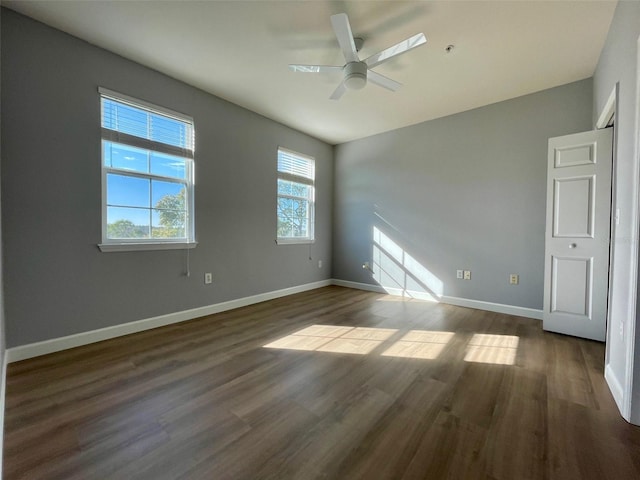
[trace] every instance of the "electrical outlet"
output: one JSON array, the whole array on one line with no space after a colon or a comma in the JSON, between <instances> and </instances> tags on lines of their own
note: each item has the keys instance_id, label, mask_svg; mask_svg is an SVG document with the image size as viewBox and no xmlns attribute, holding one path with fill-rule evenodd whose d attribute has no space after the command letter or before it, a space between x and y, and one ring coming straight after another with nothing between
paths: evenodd
<instances>
[{"instance_id":1,"label":"electrical outlet","mask_svg":"<svg viewBox=\"0 0 640 480\"><path fill-rule=\"evenodd\" d=\"M456 278L459 279L463 279L463 270L457 270L456 273Z\"/></svg>"},{"instance_id":2,"label":"electrical outlet","mask_svg":"<svg viewBox=\"0 0 640 480\"><path fill-rule=\"evenodd\" d=\"M471 271L467 270L466 269L463 273L463 276L464 280L470 280L471 278Z\"/></svg>"},{"instance_id":3,"label":"electrical outlet","mask_svg":"<svg viewBox=\"0 0 640 480\"><path fill-rule=\"evenodd\" d=\"M518 285L519 283L519 275L517 274L510 274L509 281L510 284L513 285Z\"/></svg>"},{"instance_id":4,"label":"electrical outlet","mask_svg":"<svg viewBox=\"0 0 640 480\"><path fill-rule=\"evenodd\" d=\"M205 273L204 276L204 283L207 284L211 284L212 282L212 273Z\"/></svg>"},{"instance_id":5,"label":"electrical outlet","mask_svg":"<svg viewBox=\"0 0 640 480\"><path fill-rule=\"evenodd\" d=\"M318 260L318 268L322 268L322 260Z\"/></svg>"}]
</instances>

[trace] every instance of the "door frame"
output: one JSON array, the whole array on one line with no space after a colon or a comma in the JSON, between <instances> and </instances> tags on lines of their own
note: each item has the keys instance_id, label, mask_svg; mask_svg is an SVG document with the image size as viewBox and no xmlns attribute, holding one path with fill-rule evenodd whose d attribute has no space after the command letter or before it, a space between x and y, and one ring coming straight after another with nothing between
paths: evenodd
<instances>
[{"instance_id":1,"label":"door frame","mask_svg":"<svg viewBox=\"0 0 640 480\"><path fill-rule=\"evenodd\" d=\"M633 188L630 216L633 240L630 256L631 262L630 295L628 301L628 320L625 340L626 352L626 367L625 384L623 388L623 417L631 422L633 413L632 406L634 383L634 369L636 346L637 310L638 282L639 242L638 238L640 222L640 190L637 180ZM637 179L640 171L640 35L637 40L636 55L635 116L633 162L635 178ZM636 425L639 419L635 419Z\"/></svg>"},{"instance_id":2,"label":"door frame","mask_svg":"<svg viewBox=\"0 0 640 480\"><path fill-rule=\"evenodd\" d=\"M608 278L607 301L605 345L610 345L610 336L612 335L611 320L612 303L613 299L612 290L612 284L614 268L615 246L615 234L619 216L617 204L617 131L615 124L615 114L617 110L617 104L619 96L619 82L616 82L596 122L595 129L602 129L613 126L612 150L611 193L610 237L609 248L609 261ZM609 364L610 351L605 347L605 366Z\"/></svg>"},{"instance_id":3,"label":"door frame","mask_svg":"<svg viewBox=\"0 0 640 480\"><path fill-rule=\"evenodd\" d=\"M618 256L622 255L624 261L628 257L630 263L629 282L629 293L625 305L621 305L619 310L624 311L624 333L622 345L625 351L624 372L612 372L610 365L610 339L614 335L619 333L617 327L612 327L608 320L605 361L605 379L613 395L622 416L625 420L639 424L638 416L640 411L637 405L632 405L634 390L634 367L636 353L637 307L638 293L639 243L638 238L640 222L640 189L636 180L633 185L630 204L618 205L626 210L625 215L628 219L631 235L629 248L616 252ZM636 85L630 87L635 89L634 121L632 141L632 171L635 179L640 171L640 37L638 37L636 52ZM619 112L620 90L618 81L612 93L614 97L613 102L608 100L598 118L596 127L600 128L601 122L607 114L607 108L612 106ZM614 150L612 159L616 168L612 173L617 179L617 154L619 146L617 131L621 127L618 121L618 129L614 128L614 137L613 142ZM617 205L617 184L612 184L613 203ZM616 255L615 246L616 240L615 229L612 233L612 255ZM610 300L612 297L611 292L616 286L615 282L609 284ZM613 263L610 267L610 280L613 276ZM640 386L636 386L635 390L640 392ZM637 409L634 415L633 406Z\"/></svg>"},{"instance_id":4,"label":"door frame","mask_svg":"<svg viewBox=\"0 0 640 480\"><path fill-rule=\"evenodd\" d=\"M640 188L637 181L634 186L631 216L631 224L635 237L631 250L631 280L630 284L631 292L628 302L629 318L625 341L626 349L626 371L623 395L623 417L629 421L635 420L637 425L638 419L632 419L633 412L632 408L633 390L634 369L636 346L637 310L638 280L639 244L638 238L640 222ZM636 180L640 171L640 35L637 40L636 53L635 118L633 160Z\"/></svg>"}]
</instances>

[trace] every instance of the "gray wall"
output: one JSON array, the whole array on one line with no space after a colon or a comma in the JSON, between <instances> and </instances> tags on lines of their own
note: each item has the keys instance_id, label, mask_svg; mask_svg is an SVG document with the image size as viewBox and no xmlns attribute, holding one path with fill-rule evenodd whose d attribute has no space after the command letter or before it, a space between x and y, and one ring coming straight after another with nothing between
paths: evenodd
<instances>
[{"instance_id":1,"label":"gray wall","mask_svg":"<svg viewBox=\"0 0 640 480\"><path fill-rule=\"evenodd\" d=\"M637 291L634 287L635 277L638 273L637 265L631 265L638 247L637 196L639 164L638 152L636 148L639 126L636 122L639 102L637 87L638 56L637 43L640 33L640 2L619 1L594 77L594 119L600 114L611 92L618 83L619 91L617 102L615 126L616 132L616 160L614 173L616 186L613 206L620 209L620 221L614 230L612 240L614 246L613 275L611 282L610 324L607 340L607 375L622 388L632 392L632 398L626 398L623 402L631 404L631 412L622 412L626 418L636 424L640 424L640 310L636 306ZM635 365L631 373L627 359L635 356ZM635 339L632 334L635 321Z\"/></svg>"},{"instance_id":2,"label":"gray wall","mask_svg":"<svg viewBox=\"0 0 640 480\"><path fill-rule=\"evenodd\" d=\"M12 347L326 279L331 277L331 247L333 150L331 146L6 9L2 15L2 190L7 346ZM195 196L197 248L191 251L191 278L185 277L185 251L101 253L96 246L101 241L101 202L100 141L98 85L193 116L196 128L196 187ZM317 180L316 241L313 245L276 246L276 153L279 145L316 157ZM214 285L203 285L203 272L214 272Z\"/></svg>"},{"instance_id":3,"label":"gray wall","mask_svg":"<svg viewBox=\"0 0 640 480\"><path fill-rule=\"evenodd\" d=\"M396 245L418 262L423 275L407 272L407 282L433 290L430 286L442 282L443 295L537 309L542 309L543 292L547 138L591 129L592 81L588 79L578 82L345 144L336 147L334 198L334 278L371 284L375 283L370 274L361 268L363 262L372 260L372 230L378 227ZM473 272L471 281L456 280L456 269L468 269ZM509 273L520 274L520 286L510 286L508 278ZM398 276L398 264L387 267L397 270L390 276ZM425 276L422 282L415 276Z\"/></svg>"}]
</instances>

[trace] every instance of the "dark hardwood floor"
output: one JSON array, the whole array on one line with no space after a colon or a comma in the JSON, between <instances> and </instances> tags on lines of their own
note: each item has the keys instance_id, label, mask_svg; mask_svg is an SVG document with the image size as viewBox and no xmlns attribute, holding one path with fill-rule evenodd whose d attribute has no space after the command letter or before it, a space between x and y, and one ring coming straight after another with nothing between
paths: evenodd
<instances>
[{"instance_id":1,"label":"dark hardwood floor","mask_svg":"<svg viewBox=\"0 0 640 480\"><path fill-rule=\"evenodd\" d=\"M640 479L640 429L622 420L603 378L604 344L542 332L540 321L335 287L328 287L227 312L16 363L8 366L5 422L4 473L6 479L476 479L492 480L555 479Z\"/></svg>"}]
</instances>

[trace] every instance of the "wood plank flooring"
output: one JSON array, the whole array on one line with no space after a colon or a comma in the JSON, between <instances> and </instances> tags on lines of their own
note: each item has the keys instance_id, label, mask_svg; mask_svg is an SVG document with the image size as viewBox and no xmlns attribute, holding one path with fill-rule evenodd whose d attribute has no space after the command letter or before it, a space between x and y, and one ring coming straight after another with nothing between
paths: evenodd
<instances>
[{"instance_id":1,"label":"wood plank flooring","mask_svg":"<svg viewBox=\"0 0 640 480\"><path fill-rule=\"evenodd\" d=\"M338 287L328 287L202 318L16 363L8 366L4 450L5 479L398 479L569 480L640 479L640 429L622 420L603 378L604 344L542 332L540 321L489 312L399 298Z\"/></svg>"}]
</instances>

